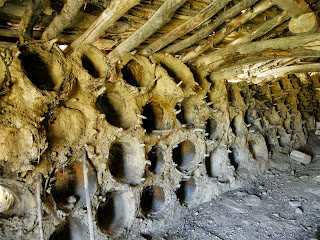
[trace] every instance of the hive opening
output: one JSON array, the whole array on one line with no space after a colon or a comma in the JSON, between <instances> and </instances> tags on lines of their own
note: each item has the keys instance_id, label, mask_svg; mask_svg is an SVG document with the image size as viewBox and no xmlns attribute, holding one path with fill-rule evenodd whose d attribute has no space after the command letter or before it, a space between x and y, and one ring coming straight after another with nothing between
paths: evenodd
<instances>
[{"instance_id":1,"label":"hive opening","mask_svg":"<svg viewBox=\"0 0 320 240\"><path fill-rule=\"evenodd\" d=\"M131 112L126 110L128 110L128 109L124 100L117 92L108 92L98 97L96 102L95 105L97 109L100 113L105 115L105 119L113 126L126 129L131 127L134 123L134 118L130 117Z\"/></svg>"},{"instance_id":2,"label":"hive opening","mask_svg":"<svg viewBox=\"0 0 320 240\"><path fill-rule=\"evenodd\" d=\"M56 78L53 71L52 64L48 61L51 61L51 59L47 59L43 56L37 53L30 53L22 51L22 54L18 57L21 61L22 68L23 68L26 74L26 75L29 79L38 89L43 90L53 91L55 87L59 81Z\"/></svg>"},{"instance_id":3,"label":"hive opening","mask_svg":"<svg viewBox=\"0 0 320 240\"><path fill-rule=\"evenodd\" d=\"M190 178L189 180L180 182L180 186L178 189L176 193L180 203L182 203L181 204L190 202L193 198L196 188L196 184L194 179Z\"/></svg>"},{"instance_id":4,"label":"hive opening","mask_svg":"<svg viewBox=\"0 0 320 240\"><path fill-rule=\"evenodd\" d=\"M185 168L189 166L194 159L196 154L195 146L194 145L190 140L187 140L180 143L179 143L177 147L173 148L172 153L173 161L178 167L179 168L183 170Z\"/></svg>"},{"instance_id":5,"label":"hive opening","mask_svg":"<svg viewBox=\"0 0 320 240\"><path fill-rule=\"evenodd\" d=\"M179 121L183 124L192 124L194 123L195 115L193 111L193 107L192 105L187 103L188 102L183 102L176 105L175 110L179 112L176 116Z\"/></svg>"},{"instance_id":6,"label":"hive opening","mask_svg":"<svg viewBox=\"0 0 320 240\"><path fill-rule=\"evenodd\" d=\"M240 160L237 155L236 149L234 147L230 147L228 152L228 156L230 163L235 169L236 170L237 170L239 166Z\"/></svg>"},{"instance_id":7,"label":"hive opening","mask_svg":"<svg viewBox=\"0 0 320 240\"><path fill-rule=\"evenodd\" d=\"M180 86L181 88L185 88L186 86L184 82L174 68L173 68L167 64L166 64L163 62L161 62L161 67L163 67L172 79L178 84L182 81L181 85Z\"/></svg>"},{"instance_id":8,"label":"hive opening","mask_svg":"<svg viewBox=\"0 0 320 240\"><path fill-rule=\"evenodd\" d=\"M143 214L147 216L149 214L160 212L163 208L165 203L165 194L163 188L159 186L148 186L143 189L140 200L140 206L143 212Z\"/></svg>"},{"instance_id":9,"label":"hive opening","mask_svg":"<svg viewBox=\"0 0 320 240\"><path fill-rule=\"evenodd\" d=\"M97 65L96 61L86 54L83 54L81 58L82 66L87 70L89 74L95 78L100 78L102 75L101 71L100 71L98 66Z\"/></svg>"},{"instance_id":10,"label":"hive opening","mask_svg":"<svg viewBox=\"0 0 320 240\"><path fill-rule=\"evenodd\" d=\"M82 223L80 219L74 218L68 218L67 221L58 226L58 227L54 233L50 236L50 240L62 240L60 239L69 240L84 239L88 239L88 230L86 226Z\"/></svg>"},{"instance_id":11,"label":"hive opening","mask_svg":"<svg viewBox=\"0 0 320 240\"><path fill-rule=\"evenodd\" d=\"M161 148L158 146L153 146L149 152L148 153L148 159L151 163L150 167L149 165L149 170L154 173L159 174L164 163L164 155Z\"/></svg>"},{"instance_id":12,"label":"hive opening","mask_svg":"<svg viewBox=\"0 0 320 240\"><path fill-rule=\"evenodd\" d=\"M136 145L138 143L120 142L116 142L111 145L109 152L108 167L110 172L113 177L118 181L130 184L139 184L144 173L145 159L142 158L143 154L143 150Z\"/></svg>"},{"instance_id":13,"label":"hive opening","mask_svg":"<svg viewBox=\"0 0 320 240\"><path fill-rule=\"evenodd\" d=\"M146 104L143 108L143 110L142 115L146 117L146 119L143 119L142 127L145 129L147 133L151 133L153 129L154 130L159 130L164 128L166 126L163 126L163 120L162 122L164 112L162 108L158 102L153 102Z\"/></svg>"},{"instance_id":14,"label":"hive opening","mask_svg":"<svg viewBox=\"0 0 320 240\"><path fill-rule=\"evenodd\" d=\"M144 71L143 73L143 68L138 62L134 60L130 60L126 65L125 64L121 70L121 72L125 81L132 86L137 87L143 87L146 85L143 83Z\"/></svg>"},{"instance_id":15,"label":"hive opening","mask_svg":"<svg viewBox=\"0 0 320 240\"><path fill-rule=\"evenodd\" d=\"M97 224L101 231L110 235L116 234L124 228L129 225L130 217L130 211L128 208L127 202L124 196L117 192L107 193L105 202L101 203L97 211L96 218Z\"/></svg>"},{"instance_id":16,"label":"hive opening","mask_svg":"<svg viewBox=\"0 0 320 240\"><path fill-rule=\"evenodd\" d=\"M219 137L218 129L218 125L217 121L211 118L207 120L206 127L206 133L210 134L208 136L208 138L211 140L217 140Z\"/></svg>"}]
</instances>

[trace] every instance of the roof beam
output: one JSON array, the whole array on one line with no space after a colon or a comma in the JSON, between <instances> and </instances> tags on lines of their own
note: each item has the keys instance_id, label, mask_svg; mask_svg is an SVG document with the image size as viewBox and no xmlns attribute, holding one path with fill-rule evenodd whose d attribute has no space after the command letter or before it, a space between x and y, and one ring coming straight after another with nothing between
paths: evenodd
<instances>
[{"instance_id":1,"label":"roof beam","mask_svg":"<svg viewBox=\"0 0 320 240\"><path fill-rule=\"evenodd\" d=\"M165 34L164 35L153 42L146 47L140 52L142 55L149 56L158 51L170 43L182 36L186 34L209 19L216 14L232 0L213 0L212 3L202 10L195 16L191 18L182 24L171 31Z\"/></svg>"},{"instance_id":2,"label":"roof beam","mask_svg":"<svg viewBox=\"0 0 320 240\"><path fill-rule=\"evenodd\" d=\"M51 40L55 38L70 24L77 14L79 10L83 5L85 0L68 0L64 5L60 13L54 17L54 18L50 24L43 33L41 37L42 40Z\"/></svg>"},{"instance_id":3,"label":"roof beam","mask_svg":"<svg viewBox=\"0 0 320 240\"><path fill-rule=\"evenodd\" d=\"M249 7L257 2L259 0L243 0L245 1L240 1L239 3L227 10L216 18L210 23L206 26L191 36L177 43L171 45L162 50L161 52L165 52L167 53L174 54L186 48L187 48L201 40L207 37L214 32L215 29L221 25L227 20L234 17L238 14L243 10Z\"/></svg>"},{"instance_id":4,"label":"roof beam","mask_svg":"<svg viewBox=\"0 0 320 240\"><path fill-rule=\"evenodd\" d=\"M24 12L24 14L20 21L19 27L19 31L21 35L20 41L22 42L25 41L29 40L32 38L33 28L40 14L42 13L44 8L46 7L49 2L48 0L30 0Z\"/></svg>"},{"instance_id":5,"label":"roof beam","mask_svg":"<svg viewBox=\"0 0 320 240\"><path fill-rule=\"evenodd\" d=\"M108 57L112 63L116 63L124 54L129 52L136 48L150 36L154 33L169 21L177 9L183 5L187 0L168 0L161 5L161 6L156 12L141 28L136 31L128 38L120 44L112 51L108 55Z\"/></svg>"},{"instance_id":6,"label":"roof beam","mask_svg":"<svg viewBox=\"0 0 320 240\"><path fill-rule=\"evenodd\" d=\"M193 63L193 65L209 72L215 71L227 67L238 66L246 64L250 64L270 60L286 58L297 58L320 57L320 33L315 33L313 34L302 34L295 36L274 39L249 43L233 45L227 47L197 58Z\"/></svg>"},{"instance_id":7,"label":"roof beam","mask_svg":"<svg viewBox=\"0 0 320 240\"><path fill-rule=\"evenodd\" d=\"M110 27L125 13L135 5L139 4L140 0L113 0L108 8L105 9L101 14L85 32L65 49L64 52L66 55L70 55L75 49L79 48L82 44L95 42L100 36L104 34L106 30Z\"/></svg>"},{"instance_id":8,"label":"roof beam","mask_svg":"<svg viewBox=\"0 0 320 240\"><path fill-rule=\"evenodd\" d=\"M310 12L312 12L312 10L307 3L303 0L272 0L275 4L285 11L287 11L289 16L293 17L297 17L303 14Z\"/></svg>"},{"instance_id":9,"label":"roof beam","mask_svg":"<svg viewBox=\"0 0 320 240\"><path fill-rule=\"evenodd\" d=\"M248 21L252 19L274 5L272 1L270 0L264 0L254 6L252 10L250 9L233 19L224 27L215 34L215 35L210 42L209 40L208 43L187 53L185 56L183 56L181 60L184 62L190 61L190 60L195 58L205 52L219 43L228 35L236 29L241 26Z\"/></svg>"}]
</instances>

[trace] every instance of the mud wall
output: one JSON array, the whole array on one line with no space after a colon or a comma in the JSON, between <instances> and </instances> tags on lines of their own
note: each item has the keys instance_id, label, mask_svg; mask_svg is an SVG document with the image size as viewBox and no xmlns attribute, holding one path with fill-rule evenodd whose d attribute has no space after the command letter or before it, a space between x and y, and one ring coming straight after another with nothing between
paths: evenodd
<instances>
[{"instance_id":1,"label":"mud wall","mask_svg":"<svg viewBox=\"0 0 320 240\"><path fill-rule=\"evenodd\" d=\"M84 46L67 59L55 44L48 42L33 42L10 50L1 49L0 67L2 72L0 83L0 154L1 186L12 191L16 204L7 211L1 212L2 236L23 236L27 239L39 238L36 196L36 176L41 176L43 226L45 239L61 239L70 235L72 240L82 236L89 240L89 235L83 174L83 152L88 166L89 194L92 207L95 239L120 238L136 233L151 235L173 225L186 209L207 201L228 190L236 188L249 179L253 179L273 164L269 157L276 151L289 153L291 149L298 149L306 143L308 132L314 129L319 101L319 76L304 74L290 75L265 84L256 85L249 83L228 83L220 80L216 81L210 75L197 69L191 69L171 55L156 54L149 58L128 54L114 67L110 67L105 55L91 45Z\"/></svg>"}]
</instances>

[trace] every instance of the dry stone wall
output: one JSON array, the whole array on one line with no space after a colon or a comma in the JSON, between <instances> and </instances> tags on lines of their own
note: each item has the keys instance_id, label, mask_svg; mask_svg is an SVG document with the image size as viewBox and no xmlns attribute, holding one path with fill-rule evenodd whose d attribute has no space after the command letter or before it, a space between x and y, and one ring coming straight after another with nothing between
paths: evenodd
<instances>
[{"instance_id":1,"label":"dry stone wall","mask_svg":"<svg viewBox=\"0 0 320 240\"><path fill-rule=\"evenodd\" d=\"M83 174L83 151L88 169L89 194L92 210L95 239L116 238L120 239L134 233L150 235L163 231L182 216L187 207L194 207L203 202L208 201L225 191L239 187L271 166L270 155L277 150L287 154L293 149L298 149L306 143L308 132L314 130L315 120L319 103L319 76L304 74L290 75L265 84L231 83L215 79L201 70L190 68L171 55L155 54L149 58L128 54L114 67L110 67L106 56L91 45L84 45L69 58L65 58L57 45L42 41L29 43L10 50L1 49L0 67L1 71L0 86L0 163L1 176L0 186L7 195L15 197L15 205L1 213L1 239L20 236L27 239L35 239L39 236L36 194L36 176L42 176L41 195L44 239L64 239L67 235L72 239L89 239L89 226L86 207L86 196Z\"/></svg>"}]
</instances>

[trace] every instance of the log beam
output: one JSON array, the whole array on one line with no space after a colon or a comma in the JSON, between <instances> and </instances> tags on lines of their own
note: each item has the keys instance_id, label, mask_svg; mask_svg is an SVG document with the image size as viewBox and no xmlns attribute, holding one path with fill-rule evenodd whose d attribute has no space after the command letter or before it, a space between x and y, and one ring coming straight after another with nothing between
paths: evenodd
<instances>
[{"instance_id":1,"label":"log beam","mask_svg":"<svg viewBox=\"0 0 320 240\"><path fill-rule=\"evenodd\" d=\"M312 10L306 2L305 0L272 0L275 4L285 11L287 11L289 16L293 17L297 17L303 14L310 12L312 12Z\"/></svg>"},{"instance_id":2,"label":"log beam","mask_svg":"<svg viewBox=\"0 0 320 240\"><path fill-rule=\"evenodd\" d=\"M227 20L234 17L238 14L243 10L246 9L256 3L259 0L243 0L245 1L240 1L239 3L227 10L225 12L220 15L205 27L198 31L196 33L189 37L179 42L169 46L161 51L162 52L173 54L178 52L186 48L187 48L201 40L207 37L214 32L215 29L221 25Z\"/></svg>"},{"instance_id":3,"label":"log beam","mask_svg":"<svg viewBox=\"0 0 320 240\"><path fill-rule=\"evenodd\" d=\"M215 36L207 44L189 52L184 56L180 59L184 62L190 61L205 52L219 43L228 35L236 29L241 26L248 21L252 19L272 6L273 6L273 2L270 0L264 0L253 7L252 11L248 9L246 12L235 18L229 23L227 25L217 32Z\"/></svg>"},{"instance_id":4,"label":"log beam","mask_svg":"<svg viewBox=\"0 0 320 240\"><path fill-rule=\"evenodd\" d=\"M83 5L85 0L68 0L64 5L60 13L54 17L54 18L50 24L46 29L41 37L42 40L51 40L55 38L70 24L77 14L79 10Z\"/></svg>"},{"instance_id":5,"label":"log beam","mask_svg":"<svg viewBox=\"0 0 320 240\"><path fill-rule=\"evenodd\" d=\"M135 5L139 4L140 0L113 0L108 8L106 8L91 26L78 38L67 47L64 51L65 55L70 55L75 49L79 48L82 44L95 42L101 35L103 35L106 30L110 27L125 13Z\"/></svg>"},{"instance_id":6,"label":"log beam","mask_svg":"<svg viewBox=\"0 0 320 240\"><path fill-rule=\"evenodd\" d=\"M39 16L43 11L43 10L47 5L50 2L47 0L30 0L29 3L26 8L23 16L20 21L19 27L19 31L21 35L20 41L22 42L25 41L29 40L32 38L33 28Z\"/></svg>"},{"instance_id":7,"label":"log beam","mask_svg":"<svg viewBox=\"0 0 320 240\"><path fill-rule=\"evenodd\" d=\"M295 34L310 32L308 33L314 32L319 28L318 19L318 18L314 12L308 12L297 17L293 17L290 21L289 24L289 31Z\"/></svg>"},{"instance_id":8,"label":"log beam","mask_svg":"<svg viewBox=\"0 0 320 240\"><path fill-rule=\"evenodd\" d=\"M158 51L180 37L186 34L206 21L212 17L216 14L232 0L213 0L212 3L202 10L195 16L191 18L182 24L171 31L165 34L150 44L141 51L140 54L147 56L149 56Z\"/></svg>"},{"instance_id":9,"label":"log beam","mask_svg":"<svg viewBox=\"0 0 320 240\"><path fill-rule=\"evenodd\" d=\"M227 47L197 58L193 63L193 65L209 72L215 71L225 67L237 66L276 59L289 58L297 58L320 57L320 33L315 33L313 34L303 34L296 36L280 38L256 42L233 45Z\"/></svg>"},{"instance_id":10,"label":"log beam","mask_svg":"<svg viewBox=\"0 0 320 240\"><path fill-rule=\"evenodd\" d=\"M288 15L286 11L285 11L280 14L276 16L270 20L261 25L260 27L253 31L240 38L237 39L228 45L233 45L237 44L250 42L257 38L262 36L269 32L273 29L281 24L286 21L289 20L290 16Z\"/></svg>"},{"instance_id":11,"label":"log beam","mask_svg":"<svg viewBox=\"0 0 320 240\"><path fill-rule=\"evenodd\" d=\"M173 15L176 10L184 4L188 0L168 0L161 5L161 6L156 12L141 28L136 31L128 38L116 47L113 51L108 54L108 58L110 59L111 63L116 63L124 54L129 52L136 48L150 36L154 33L169 21Z\"/></svg>"}]
</instances>

